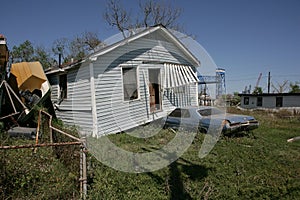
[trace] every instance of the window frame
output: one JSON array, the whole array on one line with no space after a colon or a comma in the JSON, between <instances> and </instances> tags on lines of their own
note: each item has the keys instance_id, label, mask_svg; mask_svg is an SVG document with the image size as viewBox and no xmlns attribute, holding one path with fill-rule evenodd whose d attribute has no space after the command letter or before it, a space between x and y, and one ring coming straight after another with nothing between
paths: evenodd
<instances>
[{"instance_id":1,"label":"window frame","mask_svg":"<svg viewBox=\"0 0 300 200\"><path fill-rule=\"evenodd\" d=\"M138 100L140 99L140 94L139 85L140 87L139 78L139 67L137 66L121 66L121 70L122 84L122 89L123 101L128 102ZM137 96L138 97L134 98L129 97L129 96L125 98L125 85L127 84L124 84L124 69L135 69L136 82L136 86Z\"/></svg>"},{"instance_id":2,"label":"window frame","mask_svg":"<svg viewBox=\"0 0 300 200\"><path fill-rule=\"evenodd\" d=\"M244 105L249 105L250 99L249 97L244 97L243 101Z\"/></svg>"}]
</instances>

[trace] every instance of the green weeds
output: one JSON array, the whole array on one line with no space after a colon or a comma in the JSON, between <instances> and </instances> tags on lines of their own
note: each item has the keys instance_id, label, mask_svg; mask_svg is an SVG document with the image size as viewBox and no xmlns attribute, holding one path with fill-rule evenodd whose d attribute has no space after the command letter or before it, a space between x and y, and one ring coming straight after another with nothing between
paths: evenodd
<instances>
[{"instance_id":1,"label":"green weeds","mask_svg":"<svg viewBox=\"0 0 300 200\"><path fill-rule=\"evenodd\" d=\"M198 199L297 199L300 195L300 140L289 144L286 140L292 137L300 136L300 123L298 115L291 117L285 117L287 113L281 115L263 111L241 111L230 108L230 112L252 115L260 121L260 127L250 133L244 133L234 136L223 136L208 155L202 159L197 156L204 138L203 134L197 134L192 144L180 158L165 168L152 172L138 174L121 172L104 165L89 154L88 159L88 199ZM0 199L79 199L79 164L78 149L70 148L55 149L47 148L41 148L35 153L30 149L0 151ZM138 138L126 134L108 135L109 139L118 146L133 152L145 152L161 148L174 138L176 133L168 130L162 130L152 137ZM28 143L28 140L21 139L17 140L9 138L2 133L1 138L2 145ZM62 141L66 138L57 138Z\"/></svg>"}]
</instances>

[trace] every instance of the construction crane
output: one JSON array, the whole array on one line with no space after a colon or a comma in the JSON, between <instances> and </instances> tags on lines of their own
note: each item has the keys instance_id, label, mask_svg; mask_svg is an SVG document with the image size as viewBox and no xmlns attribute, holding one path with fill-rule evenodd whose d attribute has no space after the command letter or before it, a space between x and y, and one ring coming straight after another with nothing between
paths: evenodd
<instances>
[{"instance_id":1,"label":"construction crane","mask_svg":"<svg viewBox=\"0 0 300 200\"><path fill-rule=\"evenodd\" d=\"M252 93L255 94L259 94L263 93L262 89L263 88L259 87L259 83L261 79L262 75L262 73L260 73L258 78L256 84Z\"/></svg>"},{"instance_id":2,"label":"construction crane","mask_svg":"<svg viewBox=\"0 0 300 200\"><path fill-rule=\"evenodd\" d=\"M256 83L255 88L258 88L258 86L260 82L262 75L262 73L260 73Z\"/></svg>"}]
</instances>

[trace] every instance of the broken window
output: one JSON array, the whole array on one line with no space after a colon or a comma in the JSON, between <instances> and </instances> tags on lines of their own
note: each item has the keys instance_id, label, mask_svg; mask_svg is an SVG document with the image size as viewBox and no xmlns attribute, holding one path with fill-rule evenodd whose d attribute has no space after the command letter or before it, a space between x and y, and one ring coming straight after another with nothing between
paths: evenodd
<instances>
[{"instance_id":1,"label":"broken window","mask_svg":"<svg viewBox=\"0 0 300 200\"><path fill-rule=\"evenodd\" d=\"M123 90L124 100L131 100L138 99L138 89L137 72L137 68L133 67L124 67L122 68L123 86Z\"/></svg>"}]
</instances>

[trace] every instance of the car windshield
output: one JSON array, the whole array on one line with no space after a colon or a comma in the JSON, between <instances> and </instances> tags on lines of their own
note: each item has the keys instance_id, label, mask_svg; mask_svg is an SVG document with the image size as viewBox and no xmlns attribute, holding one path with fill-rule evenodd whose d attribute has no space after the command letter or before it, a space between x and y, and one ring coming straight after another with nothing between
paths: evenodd
<instances>
[{"instance_id":1,"label":"car windshield","mask_svg":"<svg viewBox=\"0 0 300 200\"><path fill-rule=\"evenodd\" d=\"M207 109L202 109L198 110L198 113L202 116L209 116L213 115L224 114L224 111L221 110L216 108L205 108Z\"/></svg>"},{"instance_id":2,"label":"car windshield","mask_svg":"<svg viewBox=\"0 0 300 200\"><path fill-rule=\"evenodd\" d=\"M189 110L185 109L176 109L168 116L172 117L183 118L189 118L190 116Z\"/></svg>"}]
</instances>

